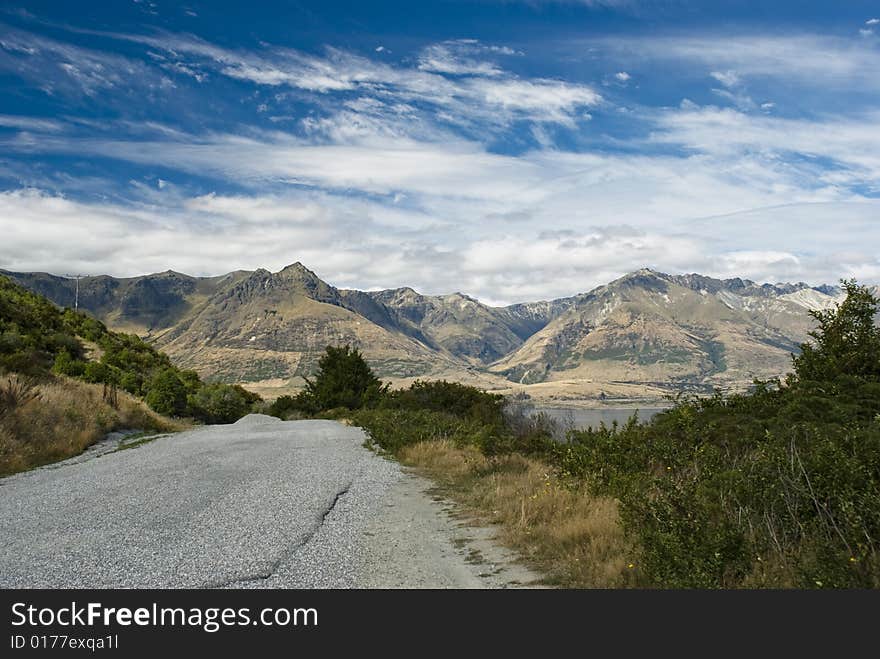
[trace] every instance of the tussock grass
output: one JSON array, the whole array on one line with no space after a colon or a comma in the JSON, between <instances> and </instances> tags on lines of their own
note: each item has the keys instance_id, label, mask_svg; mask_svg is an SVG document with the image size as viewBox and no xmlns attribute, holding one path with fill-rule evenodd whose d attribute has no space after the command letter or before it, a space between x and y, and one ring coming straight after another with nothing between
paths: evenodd
<instances>
[{"instance_id":1,"label":"tussock grass","mask_svg":"<svg viewBox=\"0 0 880 659\"><path fill-rule=\"evenodd\" d=\"M85 383L65 377L54 377L35 381L16 374L0 375L0 396L6 401L0 410L0 477L75 456L113 430L131 428L164 432L179 430L185 426L180 422L172 421L149 410L143 402L123 392L118 392L115 407L105 401L103 385Z\"/></svg>"},{"instance_id":2,"label":"tussock grass","mask_svg":"<svg viewBox=\"0 0 880 659\"><path fill-rule=\"evenodd\" d=\"M613 588L639 585L637 549L625 535L619 514L617 500L593 496L583 487L573 488L558 478L550 466L536 459L516 454L487 458L474 446L457 446L449 440L428 440L404 447L397 453L400 461L417 469L438 483L443 494L462 505L469 514L498 525L501 530L501 541L520 552L528 561L548 576L548 583L574 588Z\"/></svg>"}]
</instances>

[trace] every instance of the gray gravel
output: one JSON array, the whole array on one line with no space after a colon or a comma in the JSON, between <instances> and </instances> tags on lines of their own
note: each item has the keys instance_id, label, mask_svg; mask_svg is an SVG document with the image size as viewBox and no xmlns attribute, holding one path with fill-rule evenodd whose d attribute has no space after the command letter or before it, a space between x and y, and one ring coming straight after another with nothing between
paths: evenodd
<instances>
[{"instance_id":1,"label":"gray gravel","mask_svg":"<svg viewBox=\"0 0 880 659\"><path fill-rule=\"evenodd\" d=\"M160 438L130 450L102 453L0 479L0 587L223 587L240 588L263 587L503 587L533 581L536 577L511 563L513 557L498 549L498 561L508 568L474 562L462 524L425 493L428 484L362 447L363 431L330 421L280 421L272 417L251 415L232 425L206 427ZM483 554L495 548L486 535Z\"/></svg>"}]
</instances>

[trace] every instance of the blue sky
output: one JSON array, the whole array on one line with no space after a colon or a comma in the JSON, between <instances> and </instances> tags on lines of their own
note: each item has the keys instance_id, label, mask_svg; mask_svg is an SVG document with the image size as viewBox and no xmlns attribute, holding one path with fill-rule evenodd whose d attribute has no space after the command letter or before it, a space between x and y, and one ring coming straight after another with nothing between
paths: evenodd
<instances>
[{"instance_id":1,"label":"blue sky","mask_svg":"<svg viewBox=\"0 0 880 659\"><path fill-rule=\"evenodd\" d=\"M691 2L684 0L497 0L421 2L129 2L3 4L0 19L0 268L129 276L170 269L201 275L303 262L337 287L380 288L408 285L430 294L460 290L493 304L575 294L639 267L770 281L832 282L843 276L880 282L880 6L875 2Z\"/></svg>"}]
</instances>

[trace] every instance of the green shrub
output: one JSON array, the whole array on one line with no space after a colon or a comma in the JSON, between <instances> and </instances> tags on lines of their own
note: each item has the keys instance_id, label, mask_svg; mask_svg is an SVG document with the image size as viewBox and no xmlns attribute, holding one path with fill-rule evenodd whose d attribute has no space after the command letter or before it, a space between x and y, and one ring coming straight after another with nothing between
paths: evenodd
<instances>
[{"instance_id":1,"label":"green shrub","mask_svg":"<svg viewBox=\"0 0 880 659\"><path fill-rule=\"evenodd\" d=\"M139 374L131 371L127 371L120 376L119 385L122 389L134 395L141 395L143 386L143 377Z\"/></svg>"},{"instance_id":2,"label":"green shrub","mask_svg":"<svg viewBox=\"0 0 880 659\"><path fill-rule=\"evenodd\" d=\"M285 420L293 416L307 413L309 411L300 407L299 397L287 395L282 395L270 404L266 412L281 419Z\"/></svg>"},{"instance_id":3,"label":"green shrub","mask_svg":"<svg viewBox=\"0 0 880 659\"><path fill-rule=\"evenodd\" d=\"M250 392L237 385L213 384L204 384L194 393L189 395L188 402L190 413L194 418L210 423L231 423L253 411L254 404L261 400L259 396Z\"/></svg>"},{"instance_id":4,"label":"green shrub","mask_svg":"<svg viewBox=\"0 0 880 659\"><path fill-rule=\"evenodd\" d=\"M623 522L642 547L642 570L654 585L669 587L783 586L790 587L880 587L880 372L873 367L878 331L866 321L876 313L877 303L863 288L847 283L848 299L835 311L817 314L821 327L813 334L816 341L795 364L796 372L784 382L758 382L752 394L683 401L645 426L636 424L570 433L571 443L555 447L554 458L562 474L575 483L585 482L596 493L614 496L622 502Z\"/></svg>"},{"instance_id":5,"label":"green shrub","mask_svg":"<svg viewBox=\"0 0 880 659\"><path fill-rule=\"evenodd\" d=\"M185 385L178 375L177 369L167 368L157 373L149 383L145 399L149 407L158 413L168 416L182 416L187 409L187 397L188 393Z\"/></svg>"},{"instance_id":6,"label":"green shrub","mask_svg":"<svg viewBox=\"0 0 880 659\"><path fill-rule=\"evenodd\" d=\"M307 380L305 389L298 397L298 403L302 408L313 413L339 407L343 407L352 410L376 405L388 388L375 376L358 350L346 345L342 347L327 346L325 353L319 361L317 374L313 380Z\"/></svg>"},{"instance_id":7,"label":"green shrub","mask_svg":"<svg viewBox=\"0 0 880 659\"><path fill-rule=\"evenodd\" d=\"M110 383L114 382L114 373L110 366L101 362L89 362L85 364L82 375L83 380L90 383Z\"/></svg>"},{"instance_id":8,"label":"green shrub","mask_svg":"<svg viewBox=\"0 0 880 659\"><path fill-rule=\"evenodd\" d=\"M370 438L370 443L394 454L402 448L422 441L437 440L449 440L460 446L470 444L480 446L488 441L492 430L477 421L465 419L448 413L426 410L390 409L365 409L355 413L351 419L354 424L364 429Z\"/></svg>"},{"instance_id":9,"label":"green shrub","mask_svg":"<svg viewBox=\"0 0 880 659\"><path fill-rule=\"evenodd\" d=\"M52 371L57 374L66 375L72 377L82 377L85 371L86 363L73 357L65 348L56 355Z\"/></svg>"},{"instance_id":10,"label":"green shrub","mask_svg":"<svg viewBox=\"0 0 880 659\"><path fill-rule=\"evenodd\" d=\"M169 358L135 335L109 331L103 323L85 314L68 309L61 310L43 297L30 292L0 275L0 371L9 371L35 377L45 377L51 372L81 379L87 382L117 385L129 393L145 396L149 405L161 414L180 415L187 413L187 399L192 396L196 418L210 422L229 422L250 411L259 397L236 387L211 386L202 392L203 385L196 372L180 370L173 365ZM94 343L100 348L101 361L86 361L81 338Z\"/></svg>"},{"instance_id":11,"label":"green shrub","mask_svg":"<svg viewBox=\"0 0 880 659\"><path fill-rule=\"evenodd\" d=\"M388 408L442 412L460 417L464 417L490 424L503 424L502 413L505 401L504 396L488 393L474 387L445 381L416 381L408 389L391 392L382 400L382 406Z\"/></svg>"}]
</instances>

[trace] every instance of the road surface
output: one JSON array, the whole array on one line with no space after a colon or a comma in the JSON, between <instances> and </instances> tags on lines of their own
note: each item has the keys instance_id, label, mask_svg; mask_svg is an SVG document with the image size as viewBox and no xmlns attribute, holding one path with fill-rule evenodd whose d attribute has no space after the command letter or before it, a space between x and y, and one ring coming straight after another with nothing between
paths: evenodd
<instances>
[{"instance_id":1,"label":"road surface","mask_svg":"<svg viewBox=\"0 0 880 659\"><path fill-rule=\"evenodd\" d=\"M449 505L429 496L429 483L363 448L363 431L330 421L280 421L272 417L251 415L232 425L205 427L157 439L132 449L112 452L97 449L77 459L0 479L0 587L283 588L352 588L381 587L500 588L535 584L538 576L517 564L511 554L492 541L492 529L469 526L449 514Z\"/></svg>"}]
</instances>

